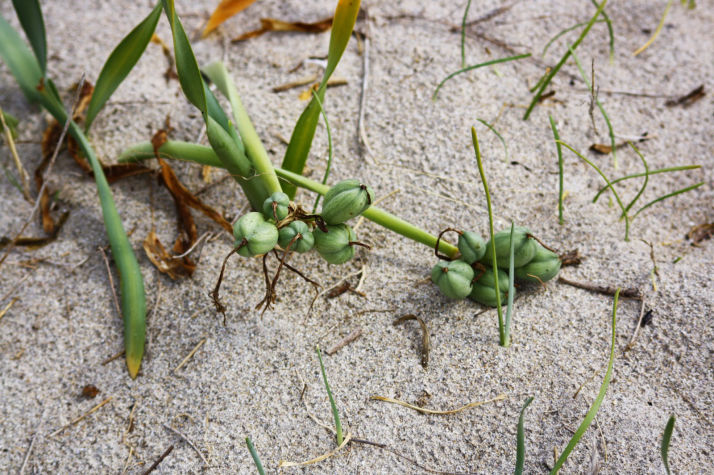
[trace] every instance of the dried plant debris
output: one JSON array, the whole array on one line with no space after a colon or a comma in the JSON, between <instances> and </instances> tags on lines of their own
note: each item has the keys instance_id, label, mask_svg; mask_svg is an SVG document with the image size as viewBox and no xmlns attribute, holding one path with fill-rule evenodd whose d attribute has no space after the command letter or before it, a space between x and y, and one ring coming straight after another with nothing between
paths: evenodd
<instances>
[{"instance_id":1,"label":"dried plant debris","mask_svg":"<svg viewBox=\"0 0 714 475\"><path fill-rule=\"evenodd\" d=\"M430 338L429 331L423 319L419 317L412 314L407 314L399 318L394 321L393 324L395 326L403 322L410 320L416 320L421 327L422 333L421 356L421 363L425 370L428 366L430 346Z\"/></svg>"},{"instance_id":2,"label":"dried plant debris","mask_svg":"<svg viewBox=\"0 0 714 475\"><path fill-rule=\"evenodd\" d=\"M671 107L678 106L689 107L704 97L706 94L704 90L704 85L702 84L687 94L678 98L669 100L665 104L666 106Z\"/></svg>"},{"instance_id":3,"label":"dried plant debris","mask_svg":"<svg viewBox=\"0 0 714 475\"><path fill-rule=\"evenodd\" d=\"M272 18L261 18L261 28L242 34L231 41L235 42L242 41L260 36L265 33L270 32L284 32L289 31L307 33L320 33L329 30L332 25L333 18L329 17L318 21L309 23L305 22L288 22Z\"/></svg>"},{"instance_id":4,"label":"dried plant debris","mask_svg":"<svg viewBox=\"0 0 714 475\"><path fill-rule=\"evenodd\" d=\"M255 2L255 0L223 0L216 8L209 19L207 24L202 33L202 37L204 37L214 30L229 18L235 15Z\"/></svg>"},{"instance_id":5,"label":"dried plant debris","mask_svg":"<svg viewBox=\"0 0 714 475\"><path fill-rule=\"evenodd\" d=\"M692 227L686 235L686 239L691 241L691 246L697 246L703 241L710 239L714 234L714 223L705 223Z\"/></svg>"}]
</instances>

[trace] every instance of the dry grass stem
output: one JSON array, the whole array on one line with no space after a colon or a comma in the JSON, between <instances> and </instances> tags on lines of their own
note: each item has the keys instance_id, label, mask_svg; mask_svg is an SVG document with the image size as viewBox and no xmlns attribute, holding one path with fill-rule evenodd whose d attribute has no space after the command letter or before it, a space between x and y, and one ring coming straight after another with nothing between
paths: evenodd
<instances>
[{"instance_id":1,"label":"dry grass stem","mask_svg":"<svg viewBox=\"0 0 714 475\"><path fill-rule=\"evenodd\" d=\"M379 396L373 396L369 399L387 402L399 405L412 409L425 414L440 415L447 415L457 413L467 409L480 406L485 404L502 400L506 398L506 394L501 394L489 400L472 402L458 408L451 410L433 410L420 407L410 404L400 400Z\"/></svg>"},{"instance_id":2,"label":"dry grass stem","mask_svg":"<svg viewBox=\"0 0 714 475\"><path fill-rule=\"evenodd\" d=\"M357 327L341 340L325 351L327 355L331 356L338 351L344 347L358 339L362 334L362 327Z\"/></svg>"},{"instance_id":3,"label":"dry grass stem","mask_svg":"<svg viewBox=\"0 0 714 475\"><path fill-rule=\"evenodd\" d=\"M208 339L204 337L191 351L172 372L176 375L179 370L189 361L200 348L207 340Z\"/></svg>"},{"instance_id":4,"label":"dry grass stem","mask_svg":"<svg viewBox=\"0 0 714 475\"><path fill-rule=\"evenodd\" d=\"M307 461L301 462L293 462L282 460L279 463L278 468L290 467L305 466L314 464L322 461L334 455L344 448L348 444L352 438L352 433L347 433L341 445L329 452Z\"/></svg>"},{"instance_id":5,"label":"dry grass stem","mask_svg":"<svg viewBox=\"0 0 714 475\"><path fill-rule=\"evenodd\" d=\"M67 428L81 421L87 417L101 408L112 400L114 396L110 396L95 406L87 412L80 416L74 419L69 423L61 427L55 431L50 434L49 433L49 437L53 437L61 432Z\"/></svg>"}]
</instances>

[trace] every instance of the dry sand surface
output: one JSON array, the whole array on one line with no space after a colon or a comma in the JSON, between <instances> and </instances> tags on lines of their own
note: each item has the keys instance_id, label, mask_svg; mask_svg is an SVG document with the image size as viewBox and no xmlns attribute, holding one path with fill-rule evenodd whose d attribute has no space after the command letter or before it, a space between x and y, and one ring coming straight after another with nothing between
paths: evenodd
<instances>
[{"instance_id":1,"label":"dry sand surface","mask_svg":"<svg viewBox=\"0 0 714 475\"><path fill-rule=\"evenodd\" d=\"M226 327L208 297L232 238L225 233L202 248L195 275L175 282L158 272L145 255L141 244L153 226L164 244L176 239L176 215L171 197L148 176L123 180L111 188L144 274L149 304L147 351L138 379L129 379L122 359L102 363L123 348L122 323L114 309L108 276L99 248L108 245L94 184L64 152L51 173L59 209L71 212L56 241L38 250L14 250L0 269L0 308L17 299L0 321L0 473L17 473L29 451L25 473L142 473L171 445L175 448L157 468L158 473L251 473L254 469L243 439L250 435L268 471L275 473L280 460L304 461L334 449L331 416L314 347L328 348L359 327L363 336L324 360L346 430L357 438L382 443L402 455L355 442L330 459L303 469L285 469L285 473L424 473L428 471L507 473L515 468L517 416L526 397L535 397L525 416L526 473L547 472L598 394L610 348L612 298L556 283L520 292L514 309L512 347L499 347L496 311L468 301L448 302L431 283L424 283L435 260L433 251L365 221L358 230L359 239L373 246L345 266L328 266L313 253L292 261L326 288L364 268L363 297L349 292L333 299L319 298L309 314L312 288L293 274L282 276L277 304L262 317L253 309L265 293L260 260L231 259L224 282L223 299L228 308ZM565 225L557 223L557 157L547 114L553 114L563 139L584 153L592 143L608 143L607 127L596 107L591 122L589 93L571 60L547 88L556 92L523 121L524 108L545 66L555 64L568 46L561 38L541 60L541 49L559 30L590 18L595 10L589 1L520 1L507 11L470 27L466 40L467 65L528 51L532 58L471 71L447 82L436 101L430 100L437 83L460 66L459 25L466 2L404 0L400 2L363 1L371 19L356 26L370 35L364 125L372 154L360 149L357 130L365 60L353 38L336 72L348 84L328 90L325 103L333 134L335 157L330 182L356 176L373 187L386 209L434 233L448 226L488 233L486 205L471 144L470 127L477 124L499 230L516 221L559 250L580 249L582 265L563 269L562 275L587 283L641 288L653 317L630 352L623 353L636 326L641 303L627 299L619 303L614 376L597 418L563 468L566 473L664 473L658 446L669 415L677 415L669 462L676 473L704 473L712 470L714 396L712 240L693 247L684 237L693 226L714 221L712 182L714 55L714 3L702 0L691 11L674 2L659 39L637 58L631 53L648 39L660 19L665 2L613 0L606 6L615 30L615 56L609 62L607 25L598 22L577 51L589 74L594 59L596 86L620 142L647 133L649 140L637 143L651 169L696 163L701 169L652 177L640 204L701 180L705 186L647 209L634 220L628 243L613 200L590 201L603 182L596 172L565 150ZM275 94L272 87L321 72L319 64L301 61L326 54L330 34L272 34L234 45L228 39L258 26L260 17L313 21L331 15L335 1L262 0L225 24L217 33L193 44L200 63L223 59L275 164L279 163L295 122L306 103L299 98L306 86ZM199 113L185 101L177 81L164 79L167 62L159 46L153 44L95 122L90 138L101 158L111 163L126 146L150 138L170 114L175 139L206 142ZM93 83L112 48L151 9L150 1L67 1L43 2L48 37L50 74L69 101L69 88L84 72ZM45 114L26 102L4 64L0 68L0 106L20 119L18 151L29 171L38 165ZM14 236L32 209L4 176L0 181L0 235ZM227 179L201 195L226 216L236 216L247 204L235 183ZM640 172L643 164L630 148L622 147L614 170L611 157L586 153L609 177ZM376 394L443 410L502 395L505 399L450 415L423 415L407 408L369 399ZM199 29L217 1L179 2L177 6L189 32ZM394 318L409 313L421 316L429 327L431 346L428 370L420 365L420 330L415 321L393 326ZM323 176L328 137L320 124L309 163L315 178ZM176 163L176 173L191 190L204 186L199 166ZM703 84L707 96L687 107L665 104ZM474 1L468 18L475 20L507 2ZM635 195L642 181L630 180L618 188L626 202ZM55 435L51 434L109 397L104 407ZM492 121L508 145L508 160L499 139L476 120ZM197 215L199 233L220 230L213 222ZM93 399L81 398L82 387L92 384L101 392ZM0 13L17 26L10 2L2 2ZM163 17L157 32L166 42L172 37ZM653 289L650 246L652 242L658 271ZM174 370L199 342L204 342L182 369ZM310 206L314 195L301 191L297 199ZM13 166L3 141L3 166ZM42 233L34 221L26 234Z\"/></svg>"}]
</instances>

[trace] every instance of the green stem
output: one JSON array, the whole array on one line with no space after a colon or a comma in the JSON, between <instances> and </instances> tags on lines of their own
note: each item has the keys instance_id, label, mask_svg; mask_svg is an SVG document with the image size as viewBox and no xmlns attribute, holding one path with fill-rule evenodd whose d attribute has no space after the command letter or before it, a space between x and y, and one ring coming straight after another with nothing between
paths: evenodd
<instances>
[{"instance_id":1,"label":"green stem","mask_svg":"<svg viewBox=\"0 0 714 475\"><path fill-rule=\"evenodd\" d=\"M372 206L362 214L365 218L407 238L425 245L433 249L437 241L437 237L382 209ZM222 168L224 166L210 147L178 141L167 141L158 151L159 155L163 158L184 160L206 165ZM327 193L330 187L293 172L276 167L275 171L278 177L294 185L323 195ZM133 162L154 157L153 147L148 141L131 146L119 156L119 162ZM439 244L439 251L450 257L455 257L458 253L457 247L440 239Z\"/></svg>"}]
</instances>

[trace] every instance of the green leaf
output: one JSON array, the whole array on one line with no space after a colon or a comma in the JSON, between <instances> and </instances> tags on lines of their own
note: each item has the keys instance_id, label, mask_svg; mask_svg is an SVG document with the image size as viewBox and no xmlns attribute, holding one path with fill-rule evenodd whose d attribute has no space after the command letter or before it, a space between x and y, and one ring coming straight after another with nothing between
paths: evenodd
<instances>
[{"instance_id":1,"label":"green leaf","mask_svg":"<svg viewBox=\"0 0 714 475\"><path fill-rule=\"evenodd\" d=\"M40 6L38 0L13 0L14 7L21 25L27 36L43 75L46 73L46 36L43 18Z\"/></svg>"},{"instance_id":2,"label":"green leaf","mask_svg":"<svg viewBox=\"0 0 714 475\"><path fill-rule=\"evenodd\" d=\"M611 379L614 365L616 337L616 320L618 300L619 300L620 289L618 288L615 293L612 314L612 330L610 354L606 373L598 394L587 414L556 462L551 472L551 475L557 474L594 419L603 401Z\"/></svg>"},{"instance_id":3,"label":"green leaf","mask_svg":"<svg viewBox=\"0 0 714 475\"><path fill-rule=\"evenodd\" d=\"M673 432L676 419L675 415L671 415L666 425L665 429L663 433L660 451L661 452L661 456L667 475L671 474L668 459L668 452L672 434Z\"/></svg>"},{"instance_id":4,"label":"green leaf","mask_svg":"<svg viewBox=\"0 0 714 475\"><path fill-rule=\"evenodd\" d=\"M520 475L523 473L523 469L525 458L525 441L524 420L525 410L530 405L534 398L530 396L525 402L521 410L517 430L517 449L515 475Z\"/></svg>"},{"instance_id":5,"label":"green leaf","mask_svg":"<svg viewBox=\"0 0 714 475\"><path fill-rule=\"evenodd\" d=\"M173 0L162 0L163 7L170 24L173 36L174 50L177 71L182 89L188 100L200 110L203 114L207 114L207 106L203 82L197 62L188 38L180 20L176 14Z\"/></svg>"},{"instance_id":6,"label":"green leaf","mask_svg":"<svg viewBox=\"0 0 714 475\"><path fill-rule=\"evenodd\" d=\"M97 80L95 88L87 111L85 131L89 129L95 117L110 97L136 64L146 48L156 28L161 12L161 4L159 2L151 13L126 36L112 52L103 67Z\"/></svg>"},{"instance_id":7,"label":"green leaf","mask_svg":"<svg viewBox=\"0 0 714 475\"><path fill-rule=\"evenodd\" d=\"M328 53L328 62L319 88L314 94L318 96L319 102L324 103L324 97L327 82L332 74L345 50L352 33L360 6L360 0L339 0L334 16ZM300 174L304 169L316 129L320 113L320 108L314 95L310 102L299 118L294 129L282 163L282 168ZM282 189L292 200L297 188L291 184L285 184Z\"/></svg>"},{"instance_id":8,"label":"green leaf","mask_svg":"<svg viewBox=\"0 0 714 475\"><path fill-rule=\"evenodd\" d=\"M2 114L4 123L5 123L10 131L11 135L13 139L17 138L17 132L16 128L19 123L19 119L3 111L0 112ZM4 128L2 122L0 122L0 132L4 132Z\"/></svg>"},{"instance_id":9,"label":"green leaf","mask_svg":"<svg viewBox=\"0 0 714 475\"><path fill-rule=\"evenodd\" d=\"M42 98L38 88L41 84L43 74L37 60L26 44L20 36L8 22L0 15L0 56L12 73L27 99L32 102L37 102Z\"/></svg>"}]
</instances>

